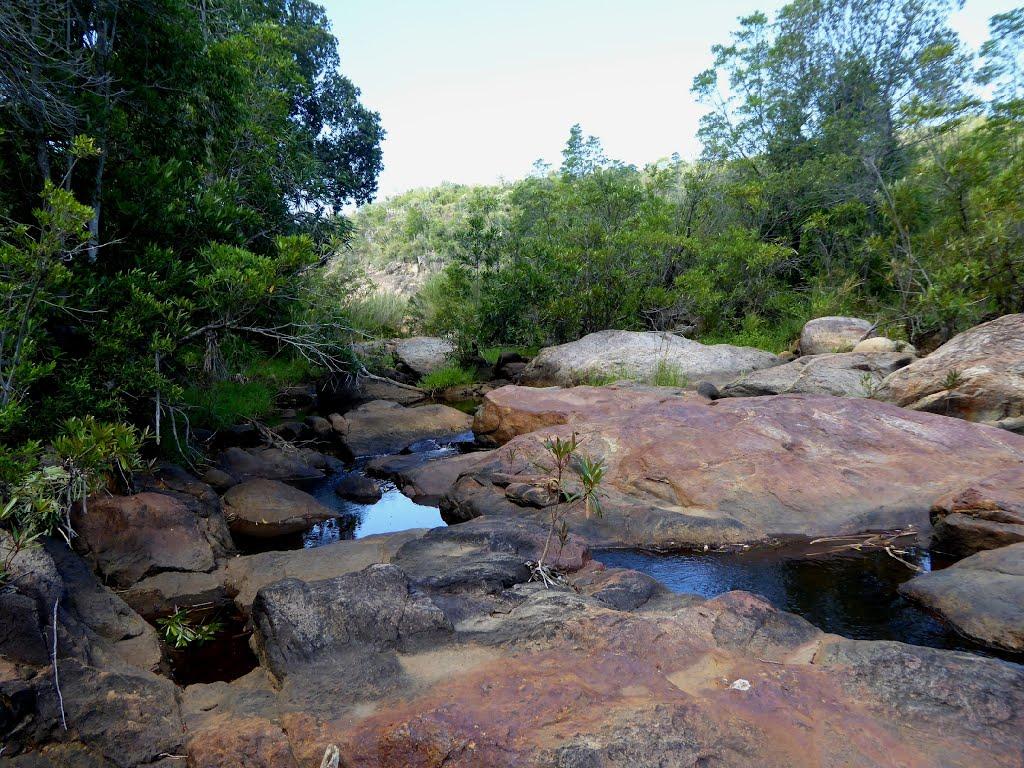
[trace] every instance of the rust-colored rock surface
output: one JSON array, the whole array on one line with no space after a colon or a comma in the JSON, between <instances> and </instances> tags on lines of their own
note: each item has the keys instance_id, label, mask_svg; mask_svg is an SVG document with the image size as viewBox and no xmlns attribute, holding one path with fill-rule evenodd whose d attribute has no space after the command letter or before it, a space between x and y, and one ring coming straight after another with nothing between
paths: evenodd
<instances>
[{"instance_id":1,"label":"rust-colored rock surface","mask_svg":"<svg viewBox=\"0 0 1024 768\"><path fill-rule=\"evenodd\" d=\"M878 397L908 408L942 414L975 421L995 422L1024 416L1024 314L1013 314L1001 317L970 329L958 335L927 356L889 375L883 382Z\"/></svg>"},{"instance_id":2,"label":"rust-colored rock surface","mask_svg":"<svg viewBox=\"0 0 1024 768\"><path fill-rule=\"evenodd\" d=\"M1024 463L945 495L933 505L931 513L934 530L932 547L943 553L957 557L964 557L983 550L994 549L1024 541Z\"/></svg>"},{"instance_id":3,"label":"rust-colored rock surface","mask_svg":"<svg viewBox=\"0 0 1024 768\"><path fill-rule=\"evenodd\" d=\"M606 462L607 472L600 488L604 516L587 518L579 504L569 512L570 529L599 544L669 548L691 545L750 542L783 535L826 535L910 526L928 528L931 503L937 496L1024 462L1024 439L1011 433L950 418L914 412L870 400L793 395L726 399L704 404L676 396L641 402L633 392L577 388L562 396L553 391L508 386L487 396L503 405L501 411L485 403L484 411L499 414L494 433L508 435L519 429L537 429L512 440L475 469L462 475L441 506L452 519L468 519L481 514L535 517L547 514L524 487L543 487L548 480L545 438L577 431L582 441L581 451ZM547 412L551 397L576 397L571 425L536 428L535 412ZM600 404L589 410L586 402L593 392Z\"/></svg>"}]
</instances>

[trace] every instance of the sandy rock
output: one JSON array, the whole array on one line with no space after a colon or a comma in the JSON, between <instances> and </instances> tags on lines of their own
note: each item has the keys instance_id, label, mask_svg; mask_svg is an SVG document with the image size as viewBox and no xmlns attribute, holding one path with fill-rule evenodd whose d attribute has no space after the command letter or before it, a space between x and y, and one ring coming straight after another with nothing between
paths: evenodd
<instances>
[{"instance_id":1,"label":"sandy rock","mask_svg":"<svg viewBox=\"0 0 1024 768\"><path fill-rule=\"evenodd\" d=\"M873 326L869 321L857 318L837 316L831 316L814 319L807 322L802 329L800 339L800 351L802 355L813 355L851 351L859 343L871 334Z\"/></svg>"},{"instance_id":2,"label":"sandy rock","mask_svg":"<svg viewBox=\"0 0 1024 768\"><path fill-rule=\"evenodd\" d=\"M258 479L247 481L231 488L223 497L224 511L232 531L244 535L262 538L281 536L306 530L316 523L335 517L336 513L319 503L309 494L280 482L272 480Z\"/></svg>"},{"instance_id":3,"label":"sandy rock","mask_svg":"<svg viewBox=\"0 0 1024 768\"><path fill-rule=\"evenodd\" d=\"M929 355L894 373L885 379L878 396L903 407L977 421L992 422L1024 416L1024 313L1004 316L970 329L956 336Z\"/></svg>"},{"instance_id":4,"label":"sandy rock","mask_svg":"<svg viewBox=\"0 0 1024 768\"><path fill-rule=\"evenodd\" d=\"M519 376L522 383L537 386L569 386L586 382L594 378L614 377L637 380L652 380L661 366L691 383L704 379L716 384L725 383L746 372L779 364L780 360L776 355L757 349L722 344L710 346L669 333L608 330L590 334L576 341L543 349Z\"/></svg>"},{"instance_id":5,"label":"sandy rock","mask_svg":"<svg viewBox=\"0 0 1024 768\"><path fill-rule=\"evenodd\" d=\"M944 569L923 574L902 585L901 592L918 601L947 620L960 632L985 644L1014 651L1024 651L1024 542L998 549L979 552Z\"/></svg>"},{"instance_id":6,"label":"sandy rock","mask_svg":"<svg viewBox=\"0 0 1024 768\"><path fill-rule=\"evenodd\" d=\"M885 376L915 360L913 354L894 352L866 353L851 352L804 356L783 365L747 374L719 389L721 397L741 397L793 393L801 393L842 397L867 397L873 394Z\"/></svg>"}]
</instances>

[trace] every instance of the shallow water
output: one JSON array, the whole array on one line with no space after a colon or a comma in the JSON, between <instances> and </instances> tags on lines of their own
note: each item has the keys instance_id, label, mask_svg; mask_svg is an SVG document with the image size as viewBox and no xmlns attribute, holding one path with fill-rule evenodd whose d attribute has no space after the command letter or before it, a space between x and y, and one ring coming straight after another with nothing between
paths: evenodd
<instances>
[{"instance_id":1,"label":"shallow water","mask_svg":"<svg viewBox=\"0 0 1024 768\"><path fill-rule=\"evenodd\" d=\"M384 495L375 504L361 504L340 498L333 489L346 474L342 473L327 480L315 487L306 490L323 504L339 513L339 517L318 524L304 534L302 546L307 548L320 546L344 539L356 539L375 534L393 532L416 528L431 528L445 525L437 508L418 504L401 493L391 481L377 480Z\"/></svg>"},{"instance_id":2,"label":"shallow water","mask_svg":"<svg viewBox=\"0 0 1024 768\"><path fill-rule=\"evenodd\" d=\"M797 546L780 549L766 549L735 552L697 552L666 555L639 551L600 551L594 556L605 565L635 569L653 577L675 592L694 594L710 598L732 590L745 590L762 596L778 608L801 615L822 630L856 639L891 640L938 648L964 650L1022 661L1019 655L998 654L960 636L949 626L898 593L899 585L917 574L881 550L827 554ZM913 547L905 557L926 571L932 569L932 560L927 550Z\"/></svg>"}]
</instances>

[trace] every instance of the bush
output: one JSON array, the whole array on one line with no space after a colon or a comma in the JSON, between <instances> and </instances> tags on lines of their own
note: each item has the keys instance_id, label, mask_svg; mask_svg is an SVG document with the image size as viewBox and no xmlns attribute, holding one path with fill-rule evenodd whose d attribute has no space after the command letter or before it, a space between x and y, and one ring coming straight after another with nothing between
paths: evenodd
<instances>
[{"instance_id":1,"label":"bush","mask_svg":"<svg viewBox=\"0 0 1024 768\"><path fill-rule=\"evenodd\" d=\"M409 300L395 293L378 291L350 302L345 308L345 312L353 329L358 334L380 337L391 337L401 335L405 327L409 313Z\"/></svg>"},{"instance_id":2,"label":"bush","mask_svg":"<svg viewBox=\"0 0 1024 768\"><path fill-rule=\"evenodd\" d=\"M473 384L476 380L475 373L456 364L450 364L436 370L422 377L418 383L422 389L433 392L453 387Z\"/></svg>"},{"instance_id":3,"label":"bush","mask_svg":"<svg viewBox=\"0 0 1024 768\"><path fill-rule=\"evenodd\" d=\"M249 419L261 419L266 417L272 412L276 395L279 388L265 381L243 381L225 380L201 386L191 387L184 390L183 399L188 411L192 426L219 430Z\"/></svg>"}]
</instances>

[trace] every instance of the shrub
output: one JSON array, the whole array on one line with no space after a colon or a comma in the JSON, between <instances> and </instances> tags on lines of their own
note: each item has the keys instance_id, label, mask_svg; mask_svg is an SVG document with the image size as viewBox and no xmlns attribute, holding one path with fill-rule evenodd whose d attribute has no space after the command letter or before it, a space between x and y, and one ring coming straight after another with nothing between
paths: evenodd
<instances>
[{"instance_id":1,"label":"shrub","mask_svg":"<svg viewBox=\"0 0 1024 768\"><path fill-rule=\"evenodd\" d=\"M474 372L453 363L438 369L422 377L418 383L421 388L431 392L446 389L450 387L468 385L477 381Z\"/></svg>"}]
</instances>

